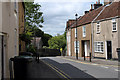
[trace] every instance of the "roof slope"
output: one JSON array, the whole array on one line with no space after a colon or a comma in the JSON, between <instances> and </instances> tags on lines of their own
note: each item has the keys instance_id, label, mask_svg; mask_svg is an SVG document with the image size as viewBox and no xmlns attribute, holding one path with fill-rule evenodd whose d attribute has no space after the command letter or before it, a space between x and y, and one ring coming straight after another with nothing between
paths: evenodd
<instances>
[{"instance_id":1,"label":"roof slope","mask_svg":"<svg viewBox=\"0 0 120 80\"><path fill-rule=\"evenodd\" d=\"M77 22L78 26L84 25L92 22L94 19L100 12L103 8L105 6L101 6L101 7L92 11L91 11L88 13L84 15L80 18L79 18ZM75 24L70 27L75 27L76 25Z\"/></svg>"},{"instance_id":2,"label":"roof slope","mask_svg":"<svg viewBox=\"0 0 120 80\"><path fill-rule=\"evenodd\" d=\"M120 16L120 2L113 2L111 5L106 7L103 11L98 17L96 20L99 20L108 18L118 16ZM84 15L79 19L78 20L78 26L84 25L92 22L95 18L100 12L103 8L105 6L102 6L98 8L92 11L91 11L88 13ZM75 27L76 26L75 23L70 27Z\"/></svg>"},{"instance_id":3,"label":"roof slope","mask_svg":"<svg viewBox=\"0 0 120 80\"><path fill-rule=\"evenodd\" d=\"M94 19L100 12L103 8L103 6L101 6L101 7L92 11L91 11L83 16L82 16L80 20L78 20L78 26L86 24L92 22Z\"/></svg>"},{"instance_id":4,"label":"roof slope","mask_svg":"<svg viewBox=\"0 0 120 80\"><path fill-rule=\"evenodd\" d=\"M118 16L120 16L120 2L116 2L112 3L109 7L108 5L104 10L96 20L99 20L108 18Z\"/></svg>"}]
</instances>

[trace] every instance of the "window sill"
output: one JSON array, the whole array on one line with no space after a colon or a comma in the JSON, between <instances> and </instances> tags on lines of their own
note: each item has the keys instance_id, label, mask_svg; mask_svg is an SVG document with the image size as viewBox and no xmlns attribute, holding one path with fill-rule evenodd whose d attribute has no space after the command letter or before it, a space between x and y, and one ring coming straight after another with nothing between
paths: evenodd
<instances>
[{"instance_id":1,"label":"window sill","mask_svg":"<svg viewBox=\"0 0 120 80\"><path fill-rule=\"evenodd\" d=\"M100 32L95 33L98 34L100 34Z\"/></svg>"},{"instance_id":2,"label":"window sill","mask_svg":"<svg viewBox=\"0 0 120 80\"><path fill-rule=\"evenodd\" d=\"M104 54L104 52L96 52L95 50L95 53Z\"/></svg>"},{"instance_id":3,"label":"window sill","mask_svg":"<svg viewBox=\"0 0 120 80\"><path fill-rule=\"evenodd\" d=\"M86 36L83 36L84 39Z\"/></svg>"},{"instance_id":4,"label":"window sill","mask_svg":"<svg viewBox=\"0 0 120 80\"><path fill-rule=\"evenodd\" d=\"M112 30L112 32L117 32L117 30Z\"/></svg>"}]
</instances>

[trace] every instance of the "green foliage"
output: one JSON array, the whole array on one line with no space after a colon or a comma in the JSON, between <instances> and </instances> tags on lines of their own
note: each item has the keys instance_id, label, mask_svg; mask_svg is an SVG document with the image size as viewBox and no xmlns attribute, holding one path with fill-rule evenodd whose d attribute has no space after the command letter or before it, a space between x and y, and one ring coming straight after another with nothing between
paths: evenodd
<instances>
[{"instance_id":1,"label":"green foliage","mask_svg":"<svg viewBox=\"0 0 120 80\"><path fill-rule=\"evenodd\" d=\"M35 34L31 35L33 36L40 37L42 38L43 46L49 47L48 42L49 39L52 38L52 35L44 33L43 31L38 28L35 29Z\"/></svg>"},{"instance_id":2,"label":"green foliage","mask_svg":"<svg viewBox=\"0 0 120 80\"><path fill-rule=\"evenodd\" d=\"M35 53L36 51L36 50L33 45L28 45L27 48L27 52Z\"/></svg>"},{"instance_id":3,"label":"green foliage","mask_svg":"<svg viewBox=\"0 0 120 80\"><path fill-rule=\"evenodd\" d=\"M19 38L20 40L25 41L26 44L30 44L31 43L31 39L33 38L29 37L31 36L25 33L21 34L20 33Z\"/></svg>"},{"instance_id":4,"label":"green foliage","mask_svg":"<svg viewBox=\"0 0 120 80\"><path fill-rule=\"evenodd\" d=\"M26 42L26 43L28 46L31 42L32 37L31 39L31 37L37 36L42 37L40 36L44 35L44 32L39 29L38 27L44 27L40 24L44 22L42 14L44 13L40 12L41 5L37 4L39 3L30 2L26 2L29 0L24 0L25 6L25 21L26 19L25 24L25 33L20 35L20 39Z\"/></svg>"},{"instance_id":5,"label":"green foliage","mask_svg":"<svg viewBox=\"0 0 120 80\"><path fill-rule=\"evenodd\" d=\"M45 46L42 47L45 48L49 49L49 47Z\"/></svg>"},{"instance_id":6,"label":"green foliage","mask_svg":"<svg viewBox=\"0 0 120 80\"><path fill-rule=\"evenodd\" d=\"M49 47L48 40L50 40L52 37L52 35L48 34L45 33L42 38L43 44L43 46Z\"/></svg>"},{"instance_id":7,"label":"green foliage","mask_svg":"<svg viewBox=\"0 0 120 80\"><path fill-rule=\"evenodd\" d=\"M31 2L25 2L25 13L26 17L25 15L26 21L26 26L29 26L34 29L34 28L39 26L40 27L44 27L39 23L43 23L44 22L42 14L44 13L42 12L40 12L40 7L42 6L37 3Z\"/></svg>"},{"instance_id":8,"label":"green foliage","mask_svg":"<svg viewBox=\"0 0 120 80\"><path fill-rule=\"evenodd\" d=\"M64 49L66 45L66 40L64 34L62 35L58 35L54 37L51 38L48 42L50 48L53 49L58 49L62 48L64 51Z\"/></svg>"},{"instance_id":9,"label":"green foliage","mask_svg":"<svg viewBox=\"0 0 120 80\"><path fill-rule=\"evenodd\" d=\"M32 35L36 36L34 35L36 32L34 31L40 32L38 30L41 30L37 27L44 27L40 24L44 22L42 14L44 13L40 12L41 5L37 4L39 3L29 2L24 2L25 4L25 17L26 23L25 21L26 26L25 27L25 32L31 36L34 36ZM39 35L41 34L42 36L41 32ZM37 34L37 35L38 35L39 34Z\"/></svg>"},{"instance_id":10,"label":"green foliage","mask_svg":"<svg viewBox=\"0 0 120 80\"><path fill-rule=\"evenodd\" d=\"M32 35L38 37L43 37L44 33L43 31L38 28L37 28L33 31L36 33Z\"/></svg>"}]
</instances>

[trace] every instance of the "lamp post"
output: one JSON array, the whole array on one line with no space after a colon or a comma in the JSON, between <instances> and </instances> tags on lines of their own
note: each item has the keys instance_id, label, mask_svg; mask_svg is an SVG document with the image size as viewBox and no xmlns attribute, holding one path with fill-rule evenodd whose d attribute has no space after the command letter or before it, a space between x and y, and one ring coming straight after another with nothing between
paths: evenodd
<instances>
[{"instance_id":1,"label":"lamp post","mask_svg":"<svg viewBox=\"0 0 120 80\"><path fill-rule=\"evenodd\" d=\"M75 35L76 38L76 59L78 59L78 48L77 37L77 18L78 14L75 14L76 18L76 34L75 32L76 36Z\"/></svg>"}]
</instances>

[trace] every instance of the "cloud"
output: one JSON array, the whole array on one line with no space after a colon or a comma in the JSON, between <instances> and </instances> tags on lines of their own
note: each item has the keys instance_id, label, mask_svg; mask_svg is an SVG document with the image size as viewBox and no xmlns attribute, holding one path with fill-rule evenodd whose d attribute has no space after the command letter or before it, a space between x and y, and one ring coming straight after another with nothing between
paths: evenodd
<instances>
[{"instance_id":1,"label":"cloud","mask_svg":"<svg viewBox=\"0 0 120 80\"><path fill-rule=\"evenodd\" d=\"M83 15L85 10L89 10L90 8L90 4L94 2L41 2L39 3L42 7L41 6L41 10L43 13L44 18L45 22L43 24L44 27L41 29L46 33L48 33L54 36L58 34L63 34L65 30L67 20L70 19L75 19L75 15L77 12L79 16L82 16ZM60 1L62 0L58 0Z\"/></svg>"}]
</instances>

